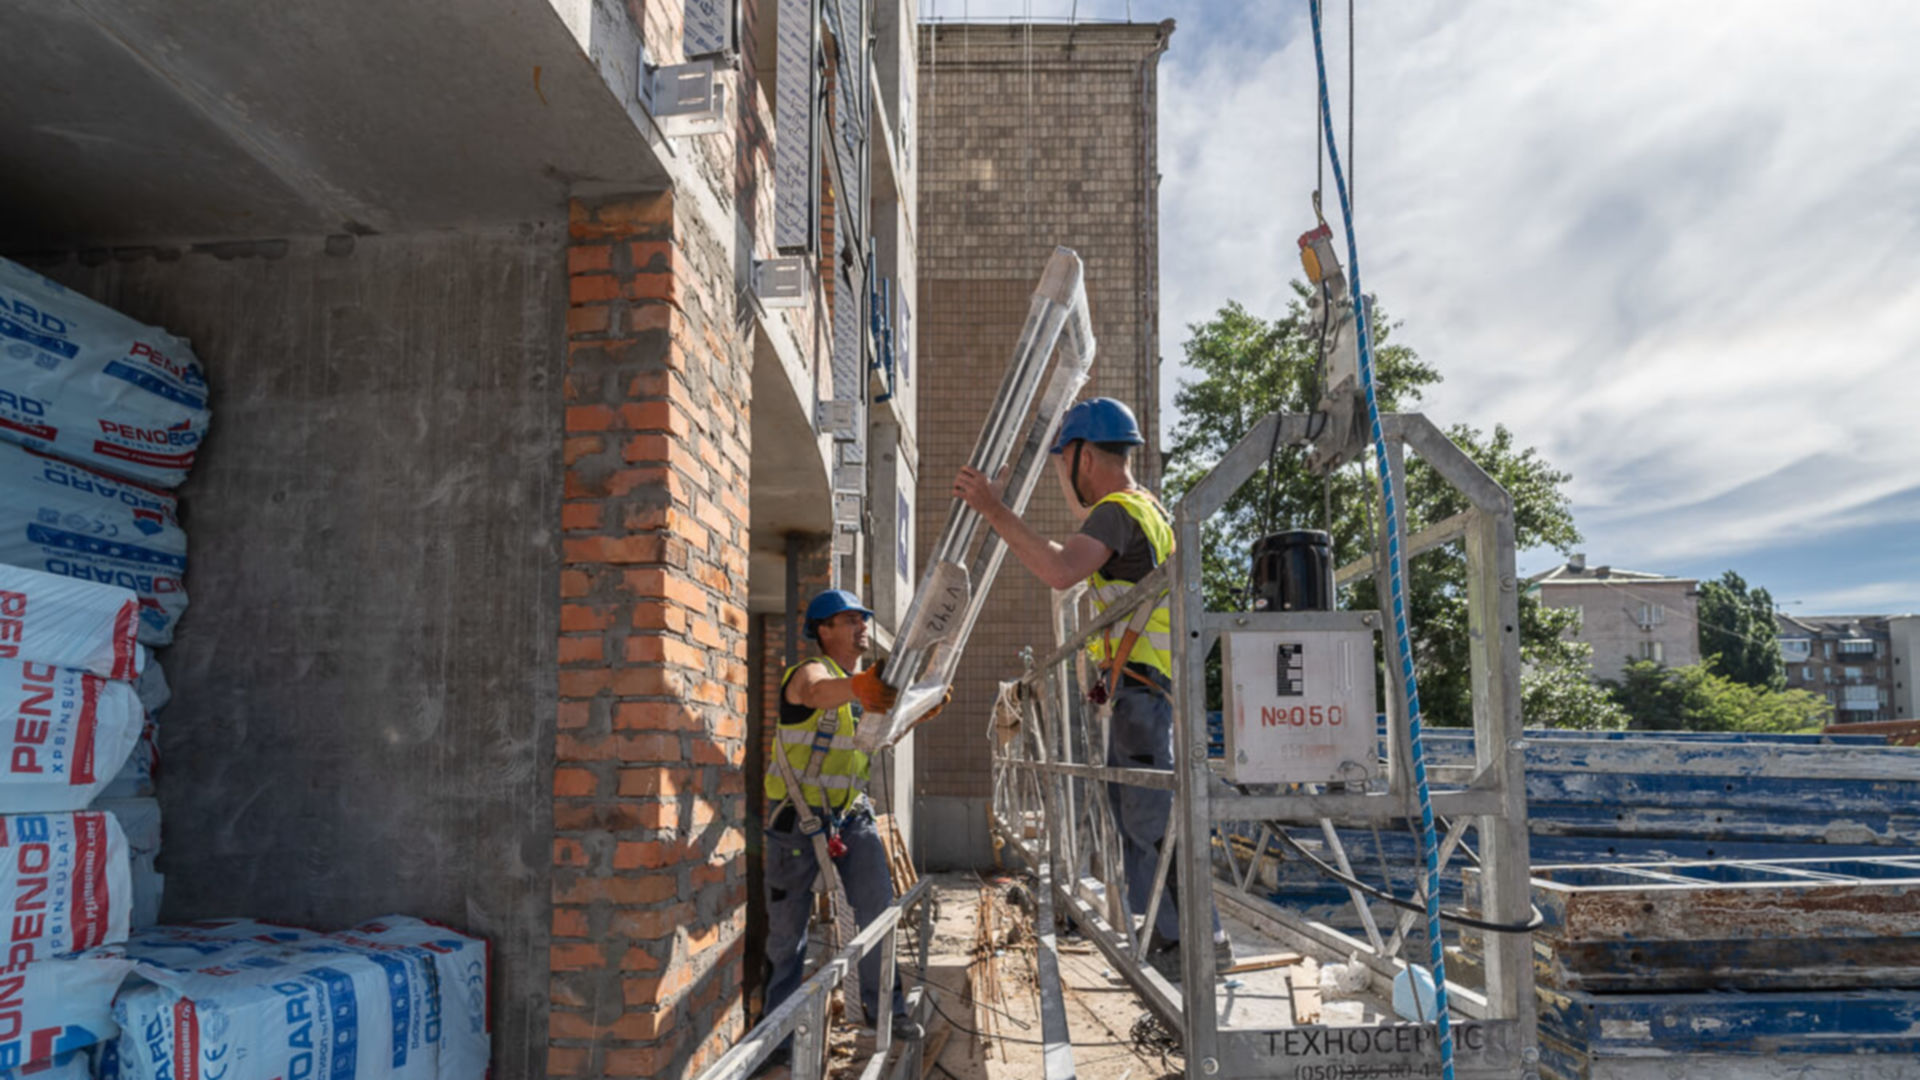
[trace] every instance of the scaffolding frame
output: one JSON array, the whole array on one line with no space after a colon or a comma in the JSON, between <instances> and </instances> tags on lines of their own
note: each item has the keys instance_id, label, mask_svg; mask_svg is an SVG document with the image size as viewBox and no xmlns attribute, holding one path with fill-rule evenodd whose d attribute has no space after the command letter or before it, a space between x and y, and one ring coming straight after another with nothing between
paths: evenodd
<instances>
[{"instance_id":1,"label":"scaffolding frame","mask_svg":"<svg viewBox=\"0 0 1920 1080\"><path fill-rule=\"evenodd\" d=\"M1269 461L1273 447L1308 443L1312 417L1277 413L1263 418L1173 509L1175 555L1096 617L1080 617L1080 589L1055 594L1055 647L1002 689L988 732L993 745L993 826L1000 845L1017 853L1040 877L1041 889L1184 1040L1188 1080L1319 1075L1440 1075L1437 1023L1345 1027L1309 1025L1267 1030L1220 1027L1214 993L1182 994L1144 963L1143 946L1171 876L1185 898L1213 893L1221 907L1311 955L1342 961L1357 957L1383 996L1408 963L1400 955L1418 916L1404 912L1390 938L1382 938L1362 893L1352 892L1368 935L1363 940L1294 912L1249 891L1274 829L1317 826L1337 863L1347 865L1336 826L1375 826L1414 816L1406 705L1397 680L1388 679L1385 783L1288 785L1256 791L1230 785L1209 764L1205 677L1207 657L1224 631L1382 630L1378 611L1218 612L1206 610L1202 589L1202 526ZM1480 917L1499 924L1524 925L1530 913L1513 507L1510 496L1422 414L1390 414L1381 418L1395 490L1404 490L1404 457L1410 449L1465 498L1470 508L1414 536L1399 557L1403 560L1456 540L1466 544L1475 763L1467 781L1431 791L1435 815L1450 820L1440 858L1443 874L1469 826L1478 832ZM1175 767L1171 771L1106 766L1107 708L1086 705L1087 643L1169 594L1176 667L1173 680ZM1530 936L1523 933L1484 933L1484 993L1448 980L1455 1014L1455 1076L1537 1080L1539 1059ZM1122 889L1118 834L1106 792L1113 783L1173 790L1174 800L1148 909L1136 932ZM1214 839L1221 826L1260 826L1260 839L1243 874L1223 833L1232 882L1213 872ZM1213 987L1216 973L1211 948L1182 949L1183 985ZM1045 1033L1047 1080L1069 1080L1074 1066L1065 1031ZM1205 904L1181 904L1181 940L1211 941L1211 913ZM1336 573L1342 584L1371 572L1386 597L1386 560L1370 556ZM1056 964L1041 963L1043 1003L1061 997Z\"/></svg>"}]
</instances>

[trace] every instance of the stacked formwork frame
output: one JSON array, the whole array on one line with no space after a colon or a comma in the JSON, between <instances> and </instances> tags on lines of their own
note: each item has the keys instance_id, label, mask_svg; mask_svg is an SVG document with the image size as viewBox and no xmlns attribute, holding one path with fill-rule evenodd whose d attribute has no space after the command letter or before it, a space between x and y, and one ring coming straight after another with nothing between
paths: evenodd
<instances>
[{"instance_id":1,"label":"stacked formwork frame","mask_svg":"<svg viewBox=\"0 0 1920 1080\"><path fill-rule=\"evenodd\" d=\"M1413 917L1406 917L1391 938L1358 939L1246 893L1253 867L1231 884L1214 879L1213 840L1218 826L1257 823L1264 831L1253 858L1264 855L1267 829L1318 823L1339 856L1335 825L1383 825L1414 813L1406 706L1389 678L1387 781L1380 789L1327 784L1260 790L1228 785L1208 764L1205 665L1222 632L1380 630L1377 611L1217 613L1206 609L1202 591L1202 526L1268 462L1273 446L1306 443L1311 417L1278 413L1264 419L1174 509L1175 555L1120 600L1075 629L1077 600L1067 595L1057 607L1057 645L1004 693L993 724L995 829L1001 841L1035 868L1048 892L1160 1017L1183 1035L1189 1079L1313 1075L1313 1068L1378 1070L1379 1075L1439 1076L1437 1024L1262 1030L1221 1027L1213 993L1180 993L1141 961L1145 936L1174 873L1183 898L1214 892L1222 907L1312 954L1339 960L1357 957L1382 993L1408 964L1400 957ZM1422 415L1383 416L1392 480L1400 486L1409 448L1464 497L1472 508L1413 539L1402 558L1460 539L1466 547L1476 761L1467 782L1431 793L1435 815L1450 822L1442 869L1468 827L1478 830L1484 920L1524 926L1530 912L1513 519L1511 497ZM1086 706L1085 644L1169 593L1175 649L1175 767L1172 771L1106 766L1104 710ZM1467 1021L1455 1024L1455 1076L1537 1078L1536 1012L1529 939L1524 933L1488 934L1484 993L1450 984L1453 1006ZM1148 912L1137 930L1121 896L1118 834L1106 793L1114 783L1173 790L1175 796ZM1211 949L1183 949L1183 983L1212 988L1216 973ZM1046 1025L1048 1080L1073 1074L1063 1025ZM1183 941L1208 941L1213 930L1207 904L1183 903L1179 915ZM1042 994L1058 999L1058 980L1049 978L1043 941ZM1385 563L1369 559L1356 569L1385 579Z\"/></svg>"}]
</instances>

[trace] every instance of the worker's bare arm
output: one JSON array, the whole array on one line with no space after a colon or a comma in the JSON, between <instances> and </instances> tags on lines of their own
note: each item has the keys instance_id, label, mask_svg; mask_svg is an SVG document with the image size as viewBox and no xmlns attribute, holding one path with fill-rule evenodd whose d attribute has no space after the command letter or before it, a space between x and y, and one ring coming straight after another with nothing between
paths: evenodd
<instances>
[{"instance_id":1,"label":"worker's bare arm","mask_svg":"<svg viewBox=\"0 0 1920 1080\"><path fill-rule=\"evenodd\" d=\"M785 695L788 702L812 709L836 709L856 699L852 677L835 678L823 663L811 662L801 666L787 683Z\"/></svg>"},{"instance_id":2,"label":"worker's bare arm","mask_svg":"<svg viewBox=\"0 0 1920 1080\"><path fill-rule=\"evenodd\" d=\"M1113 550L1089 536L1076 533L1061 544L1041 536L1001 501L1000 485L971 467L963 467L955 481L953 493L977 512L1006 542L1010 553L1052 589L1065 589L1085 579L1112 557Z\"/></svg>"}]
</instances>

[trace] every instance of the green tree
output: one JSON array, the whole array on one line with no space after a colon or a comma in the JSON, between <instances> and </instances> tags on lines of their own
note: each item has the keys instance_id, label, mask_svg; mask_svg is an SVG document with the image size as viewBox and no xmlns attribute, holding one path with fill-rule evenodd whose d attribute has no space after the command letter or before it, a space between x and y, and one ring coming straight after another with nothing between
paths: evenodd
<instances>
[{"instance_id":1,"label":"green tree","mask_svg":"<svg viewBox=\"0 0 1920 1080\"><path fill-rule=\"evenodd\" d=\"M1191 326L1184 352L1197 377L1183 382L1174 400L1181 417L1169 457L1168 492L1176 498L1191 488L1270 411L1310 412L1315 396L1316 325L1305 308L1306 287L1295 283L1295 297L1279 317L1264 320L1231 301L1211 320ZM1324 477L1308 472L1298 451L1282 447L1269 464L1230 498L1204 528L1204 592L1210 609L1244 610L1252 542L1269 531L1317 527L1331 533L1335 563L1346 564L1374 549L1378 525L1377 490L1371 475L1351 466ZM1458 725L1471 723L1464 551L1457 542L1416 557L1409 563L1408 590L1424 709L1432 723ZM1448 430L1451 438L1514 497L1518 547L1569 550L1580 540L1562 487L1568 479L1500 426L1489 433L1462 425ZM1376 392L1384 412L1409 409L1441 375L1394 337L1398 327L1372 304ZM1537 673L1563 665L1584 673L1586 658L1561 637L1565 621L1524 595L1521 600L1522 649ZM1410 534L1466 509L1466 502L1423 461L1409 459L1404 505ZM1529 715L1528 723L1607 726L1617 720L1589 697L1577 715ZM1346 607L1381 608L1370 577L1347 589ZM1542 690L1533 700L1543 709L1575 698L1545 690L1550 676L1537 674Z\"/></svg>"},{"instance_id":2,"label":"green tree","mask_svg":"<svg viewBox=\"0 0 1920 1080\"><path fill-rule=\"evenodd\" d=\"M1786 687L1785 665L1779 648L1774 604L1767 589L1750 586L1734 570L1727 570L1719 580L1702 583L1698 603L1698 631L1701 657L1726 677L1755 688L1778 691Z\"/></svg>"},{"instance_id":3,"label":"green tree","mask_svg":"<svg viewBox=\"0 0 1920 1080\"><path fill-rule=\"evenodd\" d=\"M1602 684L1627 715L1634 730L1667 730L1725 732L1791 732L1816 730L1830 718L1830 706L1819 696L1800 690L1776 690L1744 684L1720 674L1709 663L1668 668L1650 661L1634 661L1626 667L1621 678Z\"/></svg>"}]
</instances>

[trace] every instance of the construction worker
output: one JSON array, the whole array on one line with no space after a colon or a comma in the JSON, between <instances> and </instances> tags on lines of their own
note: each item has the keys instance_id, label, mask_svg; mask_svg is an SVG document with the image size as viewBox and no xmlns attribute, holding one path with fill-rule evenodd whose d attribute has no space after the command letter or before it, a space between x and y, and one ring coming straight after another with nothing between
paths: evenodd
<instances>
[{"instance_id":1,"label":"construction worker","mask_svg":"<svg viewBox=\"0 0 1920 1080\"><path fill-rule=\"evenodd\" d=\"M1014 556L1051 588L1066 589L1084 580L1090 583L1095 610L1103 610L1173 554L1174 535L1165 510L1131 475L1131 454L1145 442L1131 409L1113 398L1093 398L1076 403L1066 414L1051 452L1063 492L1082 528L1062 543L1041 536L1001 501L1000 483L969 467L961 469L952 490L1001 536ZM1112 700L1108 766L1171 770L1175 762L1173 742L1171 614L1167 596L1162 594L1145 627L1121 656L1127 635L1110 633L1089 643L1088 651L1104 676L1102 687ZM1145 917L1173 796L1171 791L1114 784L1108 789L1122 840L1128 906L1137 918ZM1172 878L1158 911L1147 961L1171 982L1181 978L1177 890ZM1214 943L1217 971L1232 965L1232 951L1214 913Z\"/></svg>"},{"instance_id":2,"label":"construction worker","mask_svg":"<svg viewBox=\"0 0 1920 1080\"><path fill-rule=\"evenodd\" d=\"M880 680L880 669L859 666L870 645L869 611L852 592L832 588L813 597L805 612L805 634L819 645L820 654L791 666L782 676L777 745L763 785L770 816L765 833L765 884L768 916L767 953L771 967L764 1008L769 1013L801 985L816 881L822 870L821 859L828 858L861 927L878 917L895 898L888 860L865 789L869 776L869 756L854 747L855 728L863 709L884 712L892 708L897 694ZM877 1023L881 952L869 951L859 968L862 1003L868 1023ZM895 1039L918 1040L924 1032L908 1015L897 982L892 995L892 1031ZM790 1054L790 1039L768 1064L783 1065Z\"/></svg>"}]
</instances>

